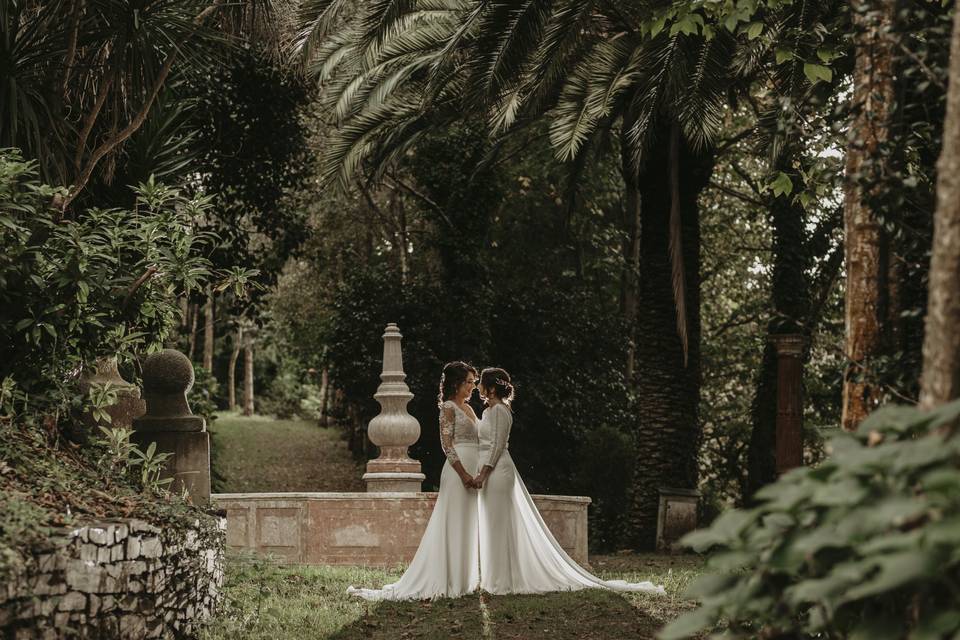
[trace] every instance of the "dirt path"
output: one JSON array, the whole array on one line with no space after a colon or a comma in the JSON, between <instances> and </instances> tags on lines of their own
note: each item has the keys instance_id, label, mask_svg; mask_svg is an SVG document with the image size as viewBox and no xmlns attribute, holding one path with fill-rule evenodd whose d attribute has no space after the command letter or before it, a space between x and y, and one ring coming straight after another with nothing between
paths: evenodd
<instances>
[{"instance_id":1,"label":"dirt path","mask_svg":"<svg viewBox=\"0 0 960 640\"><path fill-rule=\"evenodd\" d=\"M365 486L361 479L364 467L362 463L353 459L338 429L317 427L313 422L302 420L282 420L261 416L245 417L230 413L221 413L213 423L212 453L214 473L222 476L224 481L215 484L215 491L224 492L365 491Z\"/></svg>"}]
</instances>

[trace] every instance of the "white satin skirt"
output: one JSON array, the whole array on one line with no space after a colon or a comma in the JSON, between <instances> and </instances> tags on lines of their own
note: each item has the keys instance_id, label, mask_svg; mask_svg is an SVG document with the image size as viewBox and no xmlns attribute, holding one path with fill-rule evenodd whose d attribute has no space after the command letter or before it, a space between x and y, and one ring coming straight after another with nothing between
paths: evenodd
<instances>
[{"instance_id":1,"label":"white satin skirt","mask_svg":"<svg viewBox=\"0 0 960 640\"><path fill-rule=\"evenodd\" d=\"M631 583L621 580L602 580L584 570L562 548L547 527L519 475L508 451L504 451L479 495L480 569L480 587L491 594L523 594L596 588L665 594L663 587L649 582Z\"/></svg>"},{"instance_id":2,"label":"white satin skirt","mask_svg":"<svg viewBox=\"0 0 960 640\"><path fill-rule=\"evenodd\" d=\"M448 461L442 469L437 501L415 555L408 568L399 580L380 589L348 588L348 593L369 600L399 600L432 599L443 597L457 597L476 591L480 584L479 558L477 490L465 488L460 478ZM466 471L475 476L478 472L478 444L455 444L455 449Z\"/></svg>"}]
</instances>

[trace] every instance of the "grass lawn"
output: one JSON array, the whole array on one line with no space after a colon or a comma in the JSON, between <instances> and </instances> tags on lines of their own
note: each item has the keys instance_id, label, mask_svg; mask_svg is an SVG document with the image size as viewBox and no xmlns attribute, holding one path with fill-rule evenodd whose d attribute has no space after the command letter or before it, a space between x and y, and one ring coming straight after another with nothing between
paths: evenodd
<instances>
[{"instance_id":1,"label":"grass lawn","mask_svg":"<svg viewBox=\"0 0 960 640\"><path fill-rule=\"evenodd\" d=\"M245 417L236 413L221 412L212 424L215 472L225 479L220 492L364 491L362 479L364 464L353 459L338 429L318 427L315 423L301 419L281 420L266 416Z\"/></svg>"},{"instance_id":2,"label":"grass lawn","mask_svg":"<svg viewBox=\"0 0 960 640\"><path fill-rule=\"evenodd\" d=\"M370 603L345 594L348 585L377 587L398 579L403 567L387 571L354 567L282 566L244 556L233 556L228 560L225 601L219 617L199 636L205 640L233 640L279 638L305 638L339 640L436 639L460 638L526 640L541 639L561 640L584 639L654 638L657 629L692 605L678 596L689 581L700 572L702 560L694 556L627 555L595 556L591 560L594 569L605 579L650 580L665 585L668 597L592 590L541 595L515 596L476 595L434 601Z\"/></svg>"}]
</instances>

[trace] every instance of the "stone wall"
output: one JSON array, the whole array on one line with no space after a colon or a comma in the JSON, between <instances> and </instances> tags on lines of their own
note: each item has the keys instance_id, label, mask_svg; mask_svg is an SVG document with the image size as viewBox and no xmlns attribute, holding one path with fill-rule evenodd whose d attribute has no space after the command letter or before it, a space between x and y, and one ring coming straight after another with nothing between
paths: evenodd
<instances>
[{"instance_id":1,"label":"stone wall","mask_svg":"<svg viewBox=\"0 0 960 640\"><path fill-rule=\"evenodd\" d=\"M28 562L28 569L0 585L0 629L5 638L169 638L189 636L200 623L210 617L219 600L223 580L224 516L195 521L191 528L162 529L139 520L109 520L70 530L63 536L55 538L46 552L39 553Z\"/></svg>"},{"instance_id":2,"label":"stone wall","mask_svg":"<svg viewBox=\"0 0 960 640\"><path fill-rule=\"evenodd\" d=\"M283 561L295 563L379 566L392 566L410 561L416 551L436 501L436 493L388 492L346 493L306 493L250 493L214 494L211 499L227 513L227 544L231 547L271 555ZM577 563L587 564L588 526L587 510L591 498L575 496L532 495L533 499L541 515L560 545Z\"/></svg>"}]
</instances>

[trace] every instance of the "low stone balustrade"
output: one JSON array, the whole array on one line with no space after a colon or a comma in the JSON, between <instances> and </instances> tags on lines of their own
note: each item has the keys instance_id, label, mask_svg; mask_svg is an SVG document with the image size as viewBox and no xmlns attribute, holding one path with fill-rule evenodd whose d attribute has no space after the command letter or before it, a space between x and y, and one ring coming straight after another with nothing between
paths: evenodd
<instances>
[{"instance_id":1,"label":"low stone balustrade","mask_svg":"<svg viewBox=\"0 0 960 640\"><path fill-rule=\"evenodd\" d=\"M436 493L404 493L371 492L367 493L232 493L211 495L212 501L227 513L227 543L229 547L269 554L290 563L378 566L392 566L410 561L416 551L436 501ZM591 498L576 496L533 495L533 500L549 528L565 551L581 565L587 562L588 529L587 510Z\"/></svg>"}]
</instances>

